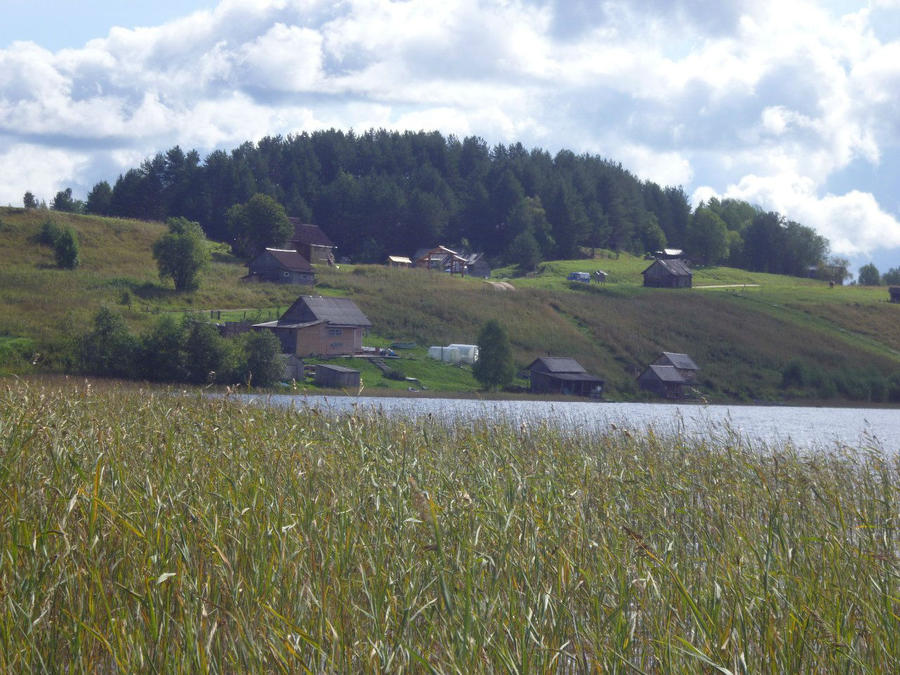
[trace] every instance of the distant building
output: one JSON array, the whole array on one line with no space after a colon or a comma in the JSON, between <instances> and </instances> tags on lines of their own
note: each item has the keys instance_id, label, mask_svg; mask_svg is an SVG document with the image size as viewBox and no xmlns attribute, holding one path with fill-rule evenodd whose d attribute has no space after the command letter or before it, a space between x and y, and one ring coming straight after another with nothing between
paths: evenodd
<instances>
[{"instance_id":1,"label":"distant building","mask_svg":"<svg viewBox=\"0 0 900 675\"><path fill-rule=\"evenodd\" d=\"M900 303L900 286L890 286L888 290L889 290L890 303Z\"/></svg>"},{"instance_id":2,"label":"distant building","mask_svg":"<svg viewBox=\"0 0 900 675\"><path fill-rule=\"evenodd\" d=\"M638 383L641 388L652 392L660 397L674 399L684 398L684 392L687 382L674 366L651 364L638 378Z\"/></svg>"},{"instance_id":3,"label":"distant building","mask_svg":"<svg viewBox=\"0 0 900 675\"><path fill-rule=\"evenodd\" d=\"M419 249L412 258L412 262L415 267L424 269L446 271L452 274L465 274L466 258L460 255L455 251L443 246L438 246L430 249Z\"/></svg>"},{"instance_id":4,"label":"distant building","mask_svg":"<svg viewBox=\"0 0 900 675\"><path fill-rule=\"evenodd\" d=\"M412 262L410 258L401 256L389 256L386 263L388 267L395 268L408 268L412 267Z\"/></svg>"},{"instance_id":5,"label":"distant building","mask_svg":"<svg viewBox=\"0 0 900 675\"><path fill-rule=\"evenodd\" d=\"M294 250L267 248L249 263L249 272L246 279L250 281L260 281L264 282L313 285L315 281L315 273L308 260Z\"/></svg>"},{"instance_id":6,"label":"distant building","mask_svg":"<svg viewBox=\"0 0 900 675\"><path fill-rule=\"evenodd\" d=\"M683 353L663 352L653 363L653 365L668 366L674 367L688 383L695 380L699 368L689 355Z\"/></svg>"},{"instance_id":7,"label":"distant building","mask_svg":"<svg viewBox=\"0 0 900 675\"><path fill-rule=\"evenodd\" d=\"M465 265L465 273L468 275L481 278L489 278L492 272L491 268L485 257L484 253L472 253L468 254L463 254L466 260Z\"/></svg>"},{"instance_id":8,"label":"distant building","mask_svg":"<svg viewBox=\"0 0 900 675\"><path fill-rule=\"evenodd\" d=\"M686 263L680 259L656 259L651 265L642 272L644 279L643 285L647 287L664 288L690 288L692 284L692 272Z\"/></svg>"},{"instance_id":9,"label":"distant building","mask_svg":"<svg viewBox=\"0 0 900 675\"><path fill-rule=\"evenodd\" d=\"M342 366L327 364L317 364L315 367L315 384L322 387L339 388L354 388L358 389L360 385L360 371Z\"/></svg>"},{"instance_id":10,"label":"distant building","mask_svg":"<svg viewBox=\"0 0 900 675\"><path fill-rule=\"evenodd\" d=\"M669 248L665 248L654 252L654 257L658 259L677 259L682 257L683 253L682 249Z\"/></svg>"},{"instance_id":11,"label":"distant building","mask_svg":"<svg viewBox=\"0 0 900 675\"><path fill-rule=\"evenodd\" d=\"M560 394L598 397L602 395L604 380L588 373L575 359L567 357L541 357L533 361L528 367L530 382L530 390L534 393L556 393Z\"/></svg>"},{"instance_id":12,"label":"distant building","mask_svg":"<svg viewBox=\"0 0 900 675\"><path fill-rule=\"evenodd\" d=\"M686 388L694 382L699 368L690 356L684 353L662 352L658 358L642 372L638 379L638 383L641 388L652 392L661 397L675 399L684 398Z\"/></svg>"},{"instance_id":13,"label":"distant building","mask_svg":"<svg viewBox=\"0 0 900 675\"><path fill-rule=\"evenodd\" d=\"M301 296L278 320L254 325L256 330L272 330L279 339L284 353L294 354L300 357L316 355L325 356L351 355L361 351L363 337L372 324L352 300L345 298L314 296Z\"/></svg>"},{"instance_id":14,"label":"distant building","mask_svg":"<svg viewBox=\"0 0 900 675\"><path fill-rule=\"evenodd\" d=\"M294 228L292 235L285 247L295 250L303 256L310 262L316 264L329 264L334 263L334 253L335 245L325 233L317 225L304 223L298 218L291 217L289 219Z\"/></svg>"}]
</instances>

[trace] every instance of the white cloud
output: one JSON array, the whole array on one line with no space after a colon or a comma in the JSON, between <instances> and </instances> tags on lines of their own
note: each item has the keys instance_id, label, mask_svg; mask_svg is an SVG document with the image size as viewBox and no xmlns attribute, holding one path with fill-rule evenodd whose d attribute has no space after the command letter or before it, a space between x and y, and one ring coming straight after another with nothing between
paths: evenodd
<instances>
[{"instance_id":1,"label":"white cloud","mask_svg":"<svg viewBox=\"0 0 900 675\"><path fill-rule=\"evenodd\" d=\"M856 162L876 165L900 143L900 34L885 39L886 17L898 22L899 1L878 0L843 13L813 0L741 0L716 4L685 0L606 0L460 0L391 2L387 0L224 0L217 6L156 27L115 29L80 48L51 52L31 43L15 43L0 52L0 163L0 202L18 202L24 189L52 191L116 176L91 172L128 169L144 157L177 144L207 152L261 137L335 126L345 128L437 129L446 134L483 136L489 143L518 141L556 151L594 152L621 163L641 177L694 190L695 195L729 194L761 203L818 228L845 252L895 245L896 218L877 204L886 197L864 183L840 196L826 193L828 178ZM50 175L27 153L54 157ZM26 167L20 176L10 175L14 166Z\"/></svg>"}]
</instances>

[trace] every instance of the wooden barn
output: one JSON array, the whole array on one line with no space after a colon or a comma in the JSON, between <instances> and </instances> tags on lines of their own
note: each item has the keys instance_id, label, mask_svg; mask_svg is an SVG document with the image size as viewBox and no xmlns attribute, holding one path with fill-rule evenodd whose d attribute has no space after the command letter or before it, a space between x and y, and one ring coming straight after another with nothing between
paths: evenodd
<instances>
[{"instance_id":1,"label":"wooden barn","mask_svg":"<svg viewBox=\"0 0 900 675\"><path fill-rule=\"evenodd\" d=\"M307 259L294 250L267 248L249 263L249 272L246 278L249 281L256 281L278 283L315 285L315 272Z\"/></svg>"},{"instance_id":2,"label":"wooden barn","mask_svg":"<svg viewBox=\"0 0 900 675\"><path fill-rule=\"evenodd\" d=\"M668 366L674 367L686 382L693 382L696 378L699 368L689 355L683 353L663 352L653 363L653 365Z\"/></svg>"},{"instance_id":3,"label":"wooden barn","mask_svg":"<svg viewBox=\"0 0 900 675\"><path fill-rule=\"evenodd\" d=\"M643 285L647 287L662 288L690 288L692 284L692 272L686 263L680 259L657 259L642 272L644 279Z\"/></svg>"},{"instance_id":4,"label":"wooden barn","mask_svg":"<svg viewBox=\"0 0 900 675\"><path fill-rule=\"evenodd\" d=\"M530 382L530 390L534 393L552 393L572 395L598 397L602 395L604 380L588 373L575 359L567 357L541 357L533 361L528 367Z\"/></svg>"},{"instance_id":5,"label":"wooden barn","mask_svg":"<svg viewBox=\"0 0 900 675\"><path fill-rule=\"evenodd\" d=\"M658 396L665 398L674 399L684 398L687 382L675 367L670 365L661 365L651 364L637 379L638 383L641 388L652 392Z\"/></svg>"},{"instance_id":6,"label":"wooden barn","mask_svg":"<svg viewBox=\"0 0 900 675\"><path fill-rule=\"evenodd\" d=\"M333 388L353 388L358 389L360 385L360 371L342 366L326 364L317 364L315 368L315 384L319 386Z\"/></svg>"},{"instance_id":7,"label":"wooden barn","mask_svg":"<svg viewBox=\"0 0 900 675\"><path fill-rule=\"evenodd\" d=\"M304 223L298 218L288 218L295 229L286 247L295 250L312 263L319 264L333 264L335 245L325 233L317 225Z\"/></svg>"},{"instance_id":8,"label":"wooden barn","mask_svg":"<svg viewBox=\"0 0 900 675\"><path fill-rule=\"evenodd\" d=\"M316 355L327 356L351 355L361 351L363 337L372 324L354 302L348 298L313 296L301 296L278 320L254 325L256 330L272 330L280 340L283 352L293 354L300 357Z\"/></svg>"}]
</instances>

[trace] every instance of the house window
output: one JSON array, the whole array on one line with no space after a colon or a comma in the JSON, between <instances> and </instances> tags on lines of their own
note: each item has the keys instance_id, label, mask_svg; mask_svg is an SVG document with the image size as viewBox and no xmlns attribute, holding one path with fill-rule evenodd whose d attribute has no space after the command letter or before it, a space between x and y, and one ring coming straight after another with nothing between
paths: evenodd
<instances>
[{"instance_id":1,"label":"house window","mask_svg":"<svg viewBox=\"0 0 900 675\"><path fill-rule=\"evenodd\" d=\"M329 328L328 331L329 336L338 336L342 335L342 329L340 328Z\"/></svg>"}]
</instances>

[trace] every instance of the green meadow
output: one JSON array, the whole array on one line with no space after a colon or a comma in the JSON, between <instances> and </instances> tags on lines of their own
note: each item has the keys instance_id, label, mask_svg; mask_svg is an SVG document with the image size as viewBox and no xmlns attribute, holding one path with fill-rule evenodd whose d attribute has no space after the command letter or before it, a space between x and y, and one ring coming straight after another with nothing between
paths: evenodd
<instances>
[{"instance_id":1,"label":"green meadow","mask_svg":"<svg viewBox=\"0 0 900 675\"><path fill-rule=\"evenodd\" d=\"M899 462L873 446L802 454L790 446L752 447L726 428L714 429L709 441L610 428L592 435L564 433L545 426L482 420L447 426L431 417L415 423L360 411L342 416L273 408L188 392L62 378L45 381L6 378L0 389L0 672L66 672L896 672L900 669Z\"/></svg>"},{"instance_id":2,"label":"green meadow","mask_svg":"<svg viewBox=\"0 0 900 675\"><path fill-rule=\"evenodd\" d=\"M474 393L478 387L468 370L426 363L423 350L429 345L474 342L484 321L499 318L509 333L517 367L523 368L539 355L571 356L606 380L607 398L633 401L644 396L635 386L636 375L662 351L687 352L701 367L697 394L709 401L849 401L871 403L900 401L900 305L890 304L885 287L829 287L825 282L718 267L695 269L693 290L643 289L640 273L650 262L635 256L598 251L593 259L544 262L535 274L516 277L513 269L496 269L490 281L507 281L514 290L503 290L483 280L415 270L394 270L376 265L320 266L314 293L351 297L374 323L367 344L382 346L395 341L415 341L421 349L405 355L397 369L430 389ZM249 284L240 280L247 270L221 243L213 246L213 260L195 293L176 293L169 282L160 282L151 253L152 243L166 230L162 224L74 215L49 211L0 208L0 340L19 340L15 349L0 348L0 372L71 371L73 339L87 330L96 310L103 304L120 311L135 331L145 329L163 312L209 320L270 320L308 289L272 284ZM45 219L73 227L80 240L82 264L73 272L55 269L51 250L35 241ZM409 386L366 367L368 389L398 390ZM568 272L599 270L609 272L606 284L566 282Z\"/></svg>"}]
</instances>

